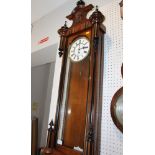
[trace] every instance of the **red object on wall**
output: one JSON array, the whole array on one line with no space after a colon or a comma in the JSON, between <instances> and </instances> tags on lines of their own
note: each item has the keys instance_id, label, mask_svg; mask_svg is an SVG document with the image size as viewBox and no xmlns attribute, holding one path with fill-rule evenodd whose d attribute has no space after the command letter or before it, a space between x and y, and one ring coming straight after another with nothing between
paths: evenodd
<instances>
[{"instance_id":1,"label":"red object on wall","mask_svg":"<svg viewBox=\"0 0 155 155\"><path fill-rule=\"evenodd\" d=\"M49 37L47 37L42 39L37 43L40 44L41 44L49 40Z\"/></svg>"}]
</instances>

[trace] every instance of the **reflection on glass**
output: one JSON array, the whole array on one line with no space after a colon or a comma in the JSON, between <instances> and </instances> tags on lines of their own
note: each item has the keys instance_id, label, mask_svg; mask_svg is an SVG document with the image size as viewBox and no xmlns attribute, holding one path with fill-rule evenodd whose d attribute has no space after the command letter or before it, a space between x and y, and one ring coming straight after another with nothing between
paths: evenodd
<instances>
[{"instance_id":1,"label":"reflection on glass","mask_svg":"<svg viewBox=\"0 0 155 155\"><path fill-rule=\"evenodd\" d=\"M68 115L72 114L71 113L71 109L68 110Z\"/></svg>"},{"instance_id":2,"label":"reflection on glass","mask_svg":"<svg viewBox=\"0 0 155 155\"><path fill-rule=\"evenodd\" d=\"M118 120L121 124L122 126L123 124L123 95L121 95L118 99L116 105L116 109L115 110L116 116Z\"/></svg>"},{"instance_id":3,"label":"reflection on glass","mask_svg":"<svg viewBox=\"0 0 155 155\"><path fill-rule=\"evenodd\" d=\"M64 93L61 107L60 108L60 117L59 126L58 137L58 141L62 140L63 128L64 123L62 122L64 122L65 108L66 106L65 105L67 94L68 79L69 77L70 64L70 60L69 57L67 61L66 72L64 86Z\"/></svg>"},{"instance_id":4,"label":"reflection on glass","mask_svg":"<svg viewBox=\"0 0 155 155\"><path fill-rule=\"evenodd\" d=\"M60 109L59 121L58 140L58 144L60 144L63 140L63 145L74 148L75 147L80 147L82 150L84 147L85 127L86 120L87 102L88 96L87 98L88 93L89 79L89 66L90 60L88 56L85 59L76 63L72 62L70 58L68 57L66 65L66 71L65 75L63 92L62 101ZM80 116L79 114L80 111Z\"/></svg>"}]
</instances>

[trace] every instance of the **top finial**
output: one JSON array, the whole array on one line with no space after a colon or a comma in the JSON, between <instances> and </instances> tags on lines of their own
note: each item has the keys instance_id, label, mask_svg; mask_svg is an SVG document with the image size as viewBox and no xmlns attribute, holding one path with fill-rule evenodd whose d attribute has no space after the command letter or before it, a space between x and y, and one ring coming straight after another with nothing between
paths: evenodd
<instances>
[{"instance_id":1,"label":"top finial","mask_svg":"<svg viewBox=\"0 0 155 155\"><path fill-rule=\"evenodd\" d=\"M54 125L53 120L51 120L50 124L49 122L50 127L53 127Z\"/></svg>"},{"instance_id":2,"label":"top finial","mask_svg":"<svg viewBox=\"0 0 155 155\"><path fill-rule=\"evenodd\" d=\"M80 5L85 5L85 2L83 0L79 0L77 3L78 7Z\"/></svg>"},{"instance_id":3,"label":"top finial","mask_svg":"<svg viewBox=\"0 0 155 155\"><path fill-rule=\"evenodd\" d=\"M66 20L64 26L67 27L67 22Z\"/></svg>"},{"instance_id":4,"label":"top finial","mask_svg":"<svg viewBox=\"0 0 155 155\"><path fill-rule=\"evenodd\" d=\"M98 11L98 6L96 4L96 11Z\"/></svg>"}]
</instances>

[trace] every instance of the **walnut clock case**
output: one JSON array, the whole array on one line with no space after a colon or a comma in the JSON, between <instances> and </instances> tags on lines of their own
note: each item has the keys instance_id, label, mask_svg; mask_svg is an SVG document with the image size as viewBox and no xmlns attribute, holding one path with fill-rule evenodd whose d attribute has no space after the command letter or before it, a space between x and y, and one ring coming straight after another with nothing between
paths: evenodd
<instances>
[{"instance_id":1,"label":"walnut clock case","mask_svg":"<svg viewBox=\"0 0 155 155\"><path fill-rule=\"evenodd\" d=\"M73 21L72 25L68 29L66 22L58 31L60 38L59 51L59 56L62 57L62 62L60 79L57 108L56 112L54 142L54 148L64 148L68 150L68 153L65 155L100 155L100 139L101 129L102 89L103 84L102 82L103 78L104 50L104 35L106 30L104 25L102 24L105 18L103 14L99 11L98 6L89 18L87 18L87 13L95 7L91 4L86 6L84 1L80 0L70 15L66 18ZM61 128L61 124L63 124Z\"/></svg>"}]
</instances>

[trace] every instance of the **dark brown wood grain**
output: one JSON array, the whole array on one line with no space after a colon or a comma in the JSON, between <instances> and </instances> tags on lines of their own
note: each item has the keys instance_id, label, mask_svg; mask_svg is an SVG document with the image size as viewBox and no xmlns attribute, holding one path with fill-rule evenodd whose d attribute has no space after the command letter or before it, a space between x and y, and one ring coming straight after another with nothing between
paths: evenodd
<instances>
[{"instance_id":1,"label":"dark brown wood grain","mask_svg":"<svg viewBox=\"0 0 155 155\"><path fill-rule=\"evenodd\" d=\"M84 148L84 142L85 128L86 114L87 98L88 90L89 70L89 56L84 60L82 61L77 63L71 62L72 64L72 66L70 70L70 74L68 94L67 106L66 113L65 129L64 134L64 145L69 147L80 146L80 148ZM71 111L70 115L69 113L68 115L68 111Z\"/></svg>"},{"instance_id":2,"label":"dark brown wood grain","mask_svg":"<svg viewBox=\"0 0 155 155\"><path fill-rule=\"evenodd\" d=\"M92 10L94 7L92 4L90 4L86 6L85 7L85 3L78 4L77 2L77 5L74 9L71 14L66 17L68 19L73 21L72 26L72 27L80 23L86 23L84 22L88 21L87 16L88 12Z\"/></svg>"},{"instance_id":3,"label":"dark brown wood grain","mask_svg":"<svg viewBox=\"0 0 155 155\"><path fill-rule=\"evenodd\" d=\"M78 151L68 148L63 146L57 145L57 147L55 147L52 151L52 153L49 153L48 151L46 152L41 153L44 155L82 155L82 153Z\"/></svg>"}]
</instances>

